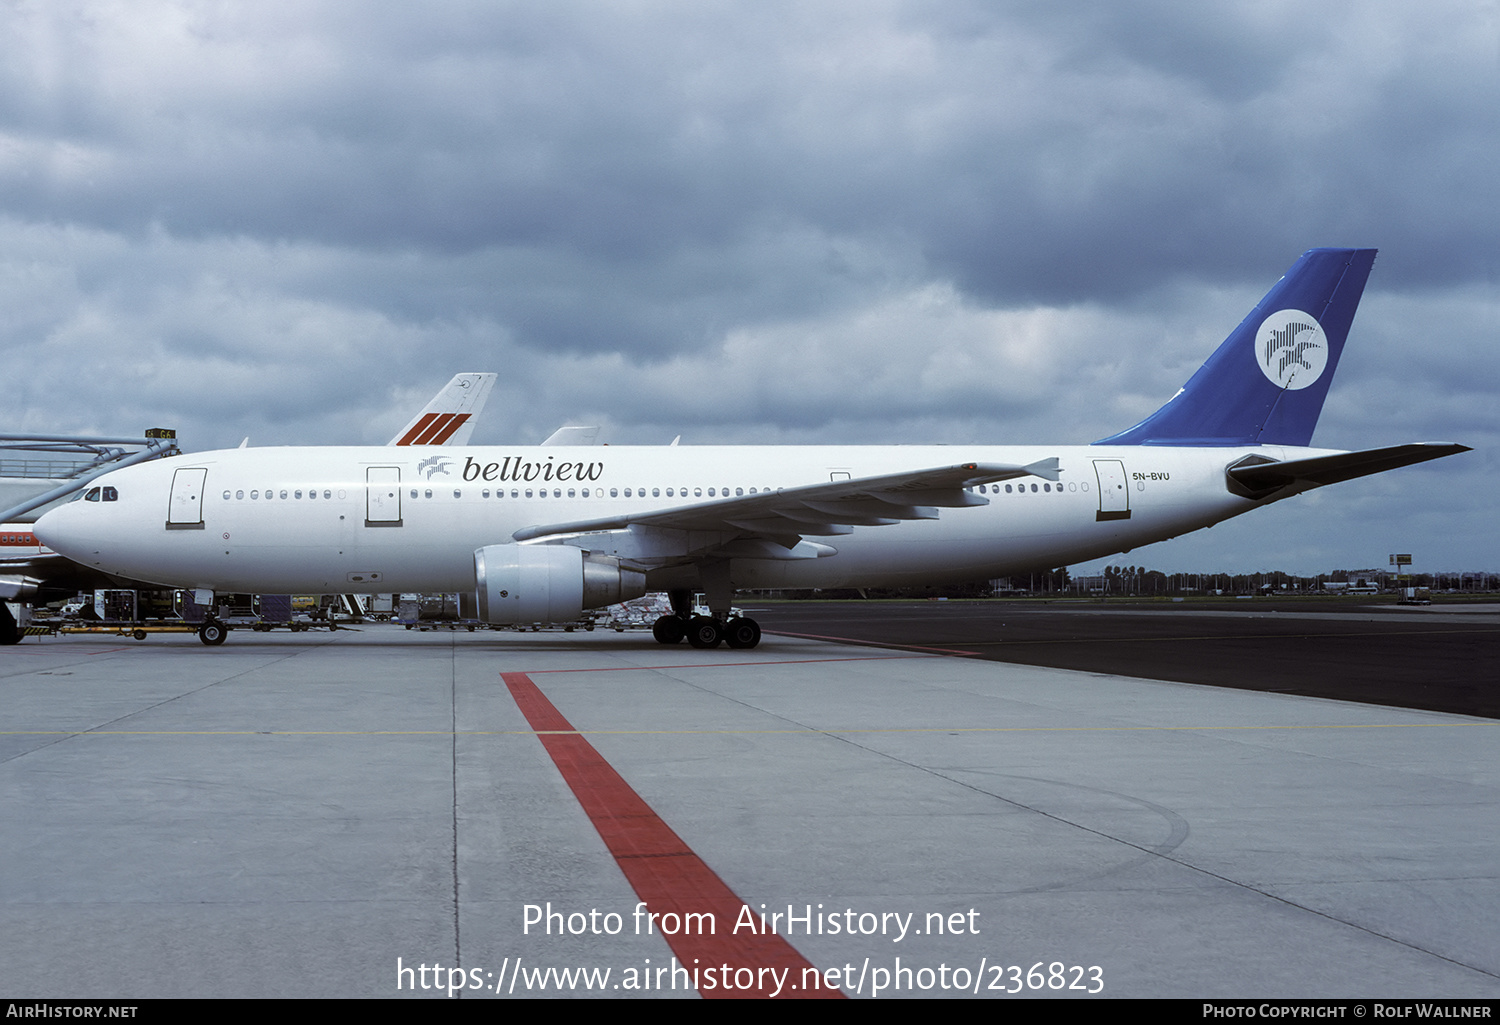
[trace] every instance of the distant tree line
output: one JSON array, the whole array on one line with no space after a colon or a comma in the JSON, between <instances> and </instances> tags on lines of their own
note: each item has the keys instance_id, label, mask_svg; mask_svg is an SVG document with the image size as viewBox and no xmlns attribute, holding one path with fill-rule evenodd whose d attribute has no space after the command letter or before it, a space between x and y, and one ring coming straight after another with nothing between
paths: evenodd
<instances>
[{"instance_id":1,"label":"distant tree line","mask_svg":"<svg viewBox=\"0 0 1500 1025\"><path fill-rule=\"evenodd\" d=\"M1426 587L1436 591L1481 593L1500 591L1500 572L1452 572L1397 574L1383 569L1339 570L1309 577L1277 571L1249 573L1168 573L1139 566L1107 566L1100 575L1073 576L1065 566L1054 570L961 584L929 587L757 591L748 593L792 599L971 599L1012 596L1137 597L1187 597L1201 595L1310 594L1335 592L1351 587L1373 587L1383 591L1410 586Z\"/></svg>"}]
</instances>

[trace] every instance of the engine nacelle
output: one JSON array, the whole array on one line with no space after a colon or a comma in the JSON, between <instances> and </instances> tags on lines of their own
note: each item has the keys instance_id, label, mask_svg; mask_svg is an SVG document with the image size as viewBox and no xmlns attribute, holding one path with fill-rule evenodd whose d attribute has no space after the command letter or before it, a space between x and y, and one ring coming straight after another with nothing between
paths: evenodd
<instances>
[{"instance_id":1,"label":"engine nacelle","mask_svg":"<svg viewBox=\"0 0 1500 1025\"><path fill-rule=\"evenodd\" d=\"M577 621L584 609L601 607L645 595L645 573L621 565L617 558L590 554L570 545L533 545L501 544L477 549L474 557L477 607L480 621L498 625Z\"/></svg>"}]
</instances>

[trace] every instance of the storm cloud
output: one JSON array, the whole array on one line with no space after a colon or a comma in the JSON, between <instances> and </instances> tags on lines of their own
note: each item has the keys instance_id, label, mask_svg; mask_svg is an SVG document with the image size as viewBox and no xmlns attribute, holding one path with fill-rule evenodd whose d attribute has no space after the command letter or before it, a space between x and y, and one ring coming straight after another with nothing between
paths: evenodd
<instances>
[{"instance_id":1,"label":"storm cloud","mask_svg":"<svg viewBox=\"0 0 1500 1025\"><path fill-rule=\"evenodd\" d=\"M474 441L537 441L562 422L602 423L612 443L806 442L1083 443L1126 427L1167 399L1303 249L1322 244L1382 249L1315 442L1337 448L1451 438L1477 452L1303 497L1248 521L1133 557L1164 568L1321 570L1382 562L1387 551L1416 551L1420 568L1496 568L1494 444L1500 436L1495 184L1500 43L1493 7L1468 3L858 3L142 2L19 2L0 10L0 281L11 431L128 433L174 425L187 446L384 442L454 371L497 370L502 377Z\"/></svg>"}]
</instances>

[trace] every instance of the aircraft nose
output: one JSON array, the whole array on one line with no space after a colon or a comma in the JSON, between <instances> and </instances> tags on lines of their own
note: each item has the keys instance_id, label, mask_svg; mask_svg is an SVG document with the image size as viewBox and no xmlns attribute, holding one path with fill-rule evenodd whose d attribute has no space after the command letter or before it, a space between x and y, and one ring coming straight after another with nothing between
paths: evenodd
<instances>
[{"instance_id":1,"label":"aircraft nose","mask_svg":"<svg viewBox=\"0 0 1500 1025\"><path fill-rule=\"evenodd\" d=\"M67 505L46 511L33 525L33 532L42 544L54 551L67 555L70 549L76 549L74 532L68 529L71 511Z\"/></svg>"}]
</instances>

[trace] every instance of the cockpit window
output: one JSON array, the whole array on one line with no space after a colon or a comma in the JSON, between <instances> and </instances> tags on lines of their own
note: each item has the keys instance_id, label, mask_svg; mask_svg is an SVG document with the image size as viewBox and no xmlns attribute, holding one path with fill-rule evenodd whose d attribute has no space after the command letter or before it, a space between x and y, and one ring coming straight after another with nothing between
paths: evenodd
<instances>
[{"instance_id":1,"label":"cockpit window","mask_svg":"<svg viewBox=\"0 0 1500 1025\"><path fill-rule=\"evenodd\" d=\"M90 489L85 493L84 497L85 501L96 502L100 500L101 488L95 487Z\"/></svg>"},{"instance_id":2,"label":"cockpit window","mask_svg":"<svg viewBox=\"0 0 1500 1025\"><path fill-rule=\"evenodd\" d=\"M113 502L118 500L118 493L116 488L112 486L106 486L102 488L102 500L106 502Z\"/></svg>"}]
</instances>

